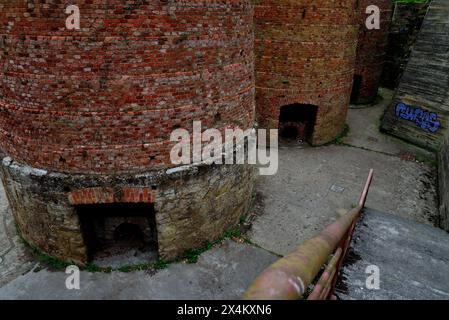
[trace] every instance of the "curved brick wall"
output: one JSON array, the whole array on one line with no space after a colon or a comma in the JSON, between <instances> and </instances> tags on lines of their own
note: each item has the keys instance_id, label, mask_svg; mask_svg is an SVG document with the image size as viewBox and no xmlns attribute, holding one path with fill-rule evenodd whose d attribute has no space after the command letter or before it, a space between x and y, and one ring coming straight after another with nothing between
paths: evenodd
<instances>
[{"instance_id":1,"label":"curved brick wall","mask_svg":"<svg viewBox=\"0 0 449 320\"><path fill-rule=\"evenodd\" d=\"M388 36L391 23L392 5L392 0L361 0L359 5L361 12L361 18L357 51L357 57L355 75L361 76L361 81L353 103L370 103L376 98L381 79L383 67L385 61L388 42ZM379 7L381 11L380 29L368 30L365 26L367 16L366 8L371 5L375 5Z\"/></svg>"},{"instance_id":2,"label":"curved brick wall","mask_svg":"<svg viewBox=\"0 0 449 320\"><path fill-rule=\"evenodd\" d=\"M170 134L174 127L191 128L193 120L203 120L203 126L222 128L230 123L237 124L243 129L253 126L254 115L252 9L249 0L207 1L118 0L76 1L81 11L81 30L66 30L65 1L46 1L0 0L0 65L3 73L0 79L0 148L13 158L35 167L67 172L110 172L151 169L169 166Z\"/></svg>"},{"instance_id":3,"label":"curved brick wall","mask_svg":"<svg viewBox=\"0 0 449 320\"><path fill-rule=\"evenodd\" d=\"M259 0L255 6L256 101L258 122L264 128L278 128L280 107L296 103L317 105L318 112L312 140L312 144L322 144L334 139L341 131L344 125L351 92L356 50L358 23L355 12L355 0L328 1L292 0L277 1L273 0Z\"/></svg>"},{"instance_id":4,"label":"curved brick wall","mask_svg":"<svg viewBox=\"0 0 449 320\"><path fill-rule=\"evenodd\" d=\"M243 130L254 126L254 66L252 21L253 8L249 0L206 1L122 0L76 0L81 12L81 30L66 30L65 1L0 0L0 156L2 160L0 173L18 229L27 242L54 257L83 264L89 260L89 242L83 232L78 209L80 205L153 203L160 258L171 259L189 249L217 239L230 227L236 225L249 208L252 195L254 168L247 165L200 166L172 167L169 157L172 144L169 140L171 132L178 127L190 129L194 120L202 120L202 129L237 126ZM133 211L122 213L133 216Z\"/></svg>"}]
</instances>

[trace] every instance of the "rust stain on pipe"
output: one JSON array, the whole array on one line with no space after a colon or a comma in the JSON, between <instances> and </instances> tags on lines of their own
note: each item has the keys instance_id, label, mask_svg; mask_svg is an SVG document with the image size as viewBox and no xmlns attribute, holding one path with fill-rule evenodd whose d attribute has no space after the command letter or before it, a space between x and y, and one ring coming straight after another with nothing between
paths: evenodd
<instances>
[{"instance_id":1,"label":"rust stain on pipe","mask_svg":"<svg viewBox=\"0 0 449 320\"><path fill-rule=\"evenodd\" d=\"M297 248L294 252L286 256L275 263L267 269L257 278L244 295L244 299L257 300L288 299L301 299L306 289L314 279L329 256L336 248L358 214L361 208L357 206L338 220L329 226L318 235Z\"/></svg>"}]
</instances>

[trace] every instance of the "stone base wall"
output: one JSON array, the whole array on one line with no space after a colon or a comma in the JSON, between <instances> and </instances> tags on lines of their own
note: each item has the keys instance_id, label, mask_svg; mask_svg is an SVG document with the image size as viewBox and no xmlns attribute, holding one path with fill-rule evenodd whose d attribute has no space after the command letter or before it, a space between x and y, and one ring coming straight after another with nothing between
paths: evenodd
<instances>
[{"instance_id":1,"label":"stone base wall","mask_svg":"<svg viewBox=\"0 0 449 320\"><path fill-rule=\"evenodd\" d=\"M449 135L445 140L442 148L439 153L439 165L438 169L439 175L438 174L440 205L440 227L445 230L449 232Z\"/></svg>"},{"instance_id":2,"label":"stone base wall","mask_svg":"<svg viewBox=\"0 0 449 320\"><path fill-rule=\"evenodd\" d=\"M88 263L87 250L80 227L76 206L83 204L122 203L154 203L156 217L159 257L170 260L184 253L188 249L200 246L206 241L216 240L229 228L237 224L241 216L247 213L251 202L255 169L249 165L193 166L135 174L105 175L70 175L31 168L13 161L8 157L3 157L0 173L18 229L24 239L52 257L81 264Z\"/></svg>"}]
</instances>

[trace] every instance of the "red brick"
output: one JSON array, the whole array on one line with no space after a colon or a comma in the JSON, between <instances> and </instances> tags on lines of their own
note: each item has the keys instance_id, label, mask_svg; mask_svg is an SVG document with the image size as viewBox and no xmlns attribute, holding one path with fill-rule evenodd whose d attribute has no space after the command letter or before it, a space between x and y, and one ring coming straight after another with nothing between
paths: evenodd
<instances>
[{"instance_id":1,"label":"red brick","mask_svg":"<svg viewBox=\"0 0 449 320\"><path fill-rule=\"evenodd\" d=\"M205 126L224 129L229 123L239 123L242 130L253 126L254 114L253 8L248 0L208 1L189 0L180 2L103 0L78 2L81 14L81 30L65 30L65 1L35 2L34 9L28 8L27 1L1 0L0 21L0 34L2 38L0 50L0 63L3 72L0 78L0 149L15 159L35 167L71 173L112 173L158 169L171 167L169 154L172 144L168 139L175 126L191 129L193 121L201 120Z\"/></svg>"}]
</instances>

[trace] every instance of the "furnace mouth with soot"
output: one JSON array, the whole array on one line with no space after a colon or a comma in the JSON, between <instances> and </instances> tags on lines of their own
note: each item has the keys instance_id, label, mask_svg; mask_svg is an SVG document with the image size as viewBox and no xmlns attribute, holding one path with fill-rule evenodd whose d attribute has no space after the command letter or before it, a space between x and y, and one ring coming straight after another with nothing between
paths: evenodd
<instances>
[{"instance_id":1,"label":"furnace mouth with soot","mask_svg":"<svg viewBox=\"0 0 449 320\"><path fill-rule=\"evenodd\" d=\"M157 261L158 257L158 248L157 235L154 205L138 203L134 204L118 203L113 204L81 205L76 207L77 214L79 215L81 230L86 243L88 259L97 264L111 264L118 259L122 259L128 263L132 261L137 264L146 262ZM113 256L113 260L109 258Z\"/></svg>"}]
</instances>

